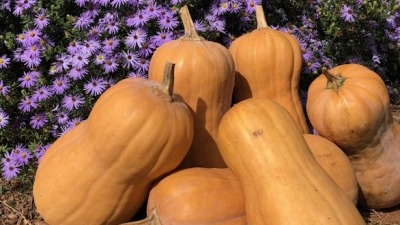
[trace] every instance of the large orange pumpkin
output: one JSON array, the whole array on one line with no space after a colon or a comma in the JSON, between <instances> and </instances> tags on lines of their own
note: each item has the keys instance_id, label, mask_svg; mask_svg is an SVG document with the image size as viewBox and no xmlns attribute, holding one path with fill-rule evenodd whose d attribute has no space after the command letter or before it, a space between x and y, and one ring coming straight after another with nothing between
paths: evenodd
<instances>
[{"instance_id":1,"label":"large orange pumpkin","mask_svg":"<svg viewBox=\"0 0 400 225\"><path fill-rule=\"evenodd\" d=\"M162 87L160 83L140 78L128 78L119 82L104 92L95 104L87 119L54 142L44 155L37 169L33 189L33 195L37 209L40 214L49 225L61 225L94 224L98 225L117 224L128 221L144 202L153 181L176 168L187 152L191 143L193 135L193 120L191 112L178 95L172 94L172 79L167 79Z\"/></svg>"},{"instance_id":2,"label":"large orange pumpkin","mask_svg":"<svg viewBox=\"0 0 400 225\"><path fill-rule=\"evenodd\" d=\"M242 100L253 97L265 97L274 100L280 104L291 114L299 128L304 133L310 133L299 96L299 84L302 66L302 52L298 40L292 35L272 28L267 25L262 6L256 6L257 29L243 35L234 40L229 48L229 50L235 62L236 76L233 101L236 103Z\"/></svg>"},{"instance_id":3,"label":"large orange pumpkin","mask_svg":"<svg viewBox=\"0 0 400 225\"><path fill-rule=\"evenodd\" d=\"M400 126L393 122L388 91L381 77L373 71L364 66L356 64L344 64L325 71L311 83L308 91L307 112L311 123L318 133L336 144L347 154L355 169L358 181L361 189L359 198L361 203L370 208L389 208L400 204Z\"/></svg>"},{"instance_id":4,"label":"large orange pumpkin","mask_svg":"<svg viewBox=\"0 0 400 225\"><path fill-rule=\"evenodd\" d=\"M251 98L242 101L235 105L223 116L219 127L218 146L227 165L237 177L243 189L245 201L245 209L248 224L265 225L299 225L310 224L360 225L365 223L362 217L353 203L317 162L310 150L303 136L290 114L279 104L269 99Z\"/></svg>"},{"instance_id":5,"label":"large orange pumpkin","mask_svg":"<svg viewBox=\"0 0 400 225\"><path fill-rule=\"evenodd\" d=\"M185 30L185 34L177 40L170 41L157 48L152 57L150 62L149 73L149 79L154 80L161 81L163 76L163 66L167 60L176 63L175 72L175 90L181 95L192 111L194 116L194 130L195 128L193 143L180 168L197 167L226 167L217 147L216 141L218 125L223 114L230 108L232 96L235 75L234 63L232 57L227 49L219 43L208 41L198 35L195 29L187 7L187 5L181 8L180 13Z\"/></svg>"},{"instance_id":6,"label":"large orange pumpkin","mask_svg":"<svg viewBox=\"0 0 400 225\"><path fill-rule=\"evenodd\" d=\"M147 218L140 221L131 222L123 225L193 225L197 224L206 225L247 225L244 207L244 198L241 186L237 179L228 168L210 168L194 167L181 170L173 173L160 180L151 190L148 198L147 207Z\"/></svg>"}]
</instances>

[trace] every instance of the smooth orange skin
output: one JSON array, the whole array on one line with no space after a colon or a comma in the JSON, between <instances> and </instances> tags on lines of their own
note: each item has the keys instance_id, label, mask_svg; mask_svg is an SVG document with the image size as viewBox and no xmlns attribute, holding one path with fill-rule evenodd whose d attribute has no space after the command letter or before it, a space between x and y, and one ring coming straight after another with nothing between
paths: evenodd
<instances>
[{"instance_id":1,"label":"smooth orange skin","mask_svg":"<svg viewBox=\"0 0 400 225\"><path fill-rule=\"evenodd\" d=\"M312 125L320 135L330 140L336 144L347 154L355 169L357 178L361 189L359 199L364 206L375 209L389 208L400 204L400 156L400 135L399 126L393 122L388 91L381 77L370 69L358 64L345 64L333 68L328 71L333 74L340 75L346 78L342 86L335 90L326 88L328 79L322 74L312 82L308 90L307 113Z\"/></svg>"},{"instance_id":2,"label":"smooth orange skin","mask_svg":"<svg viewBox=\"0 0 400 225\"><path fill-rule=\"evenodd\" d=\"M155 210L156 214L161 225L247 225L244 208L244 197L242 189L237 179L228 168L207 168L195 167L181 170L171 174L164 178L152 188L149 195L147 207L147 213L150 214Z\"/></svg>"},{"instance_id":3,"label":"smooth orange skin","mask_svg":"<svg viewBox=\"0 0 400 225\"><path fill-rule=\"evenodd\" d=\"M291 115L303 133L310 133L299 96L299 84L303 60L301 48L298 41L290 34L277 30L265 25L258 28L249 33L244 34L233 41L229 49L235 62L236 74L235 85L233 95L234 103L253 97L269 98L281 104Z\"/></svg>"},{"instance_id":4,"label":"smooth orange skin","mask_svg":"<svg viewBox=\"0 0 400 225\"><path fill-rule=\"evenodd\" d=\"M128 221L144 202L153 182L162 175L175 169L189 149L193 135L193 118L187 106L176 95L173 103L165 100L166 96L162 93L159 83L139 78L128 78L112 86L102 94L95 104L87 119L55 141L47 151L39 163L33 187L33 194L36 206L40 214L49 225L66 225L89 224L103 225L108 224L118 224ZM158 110L153 110L156 105Z\"/></svg>"},{"instance_id":5,"label":"smooth orange skin","mask_svg":"<svg viewBox=\"0 0 400 225\"><path fill-rule=\"evenodd\" d=\"M181 168L198 167L227 167L220 155L216 142L218 125L223 114L230 108L234 82L234 63L232 58L227 49L223 46L214 42L203 40L195 40L182 38L165 43L156 50L150 61L149 74L149 79L158 81L162 80L163 70L162 65L167 61L175 62L175 89L182 97L193 112L195 130L193 143L187 155L180 166Z\"/></svg>"},{"instance_id":6,"label":"smooth orange skin","mask_svg":"<svg viewBox=\"0 0 400 225\"><path fill-rule=\"evenodd\" d=\"M344 152L335 144L322 136L310 134L302 134L306 142L318 163L324 170L335 182L345 193L350 200L357 206L358 200L359 187L358 183L355 170L350 160Z\"/></svg>"},{"instance_id":7,"label":"smooth orange skin","mask_svg":"<svg viewBox=\"0 0 400 225\"><path fill-rule=\"evenodd\" d=\"M317 162L291 115L280 105L272 100L259 98L251 98L242 101L232 107L222 118L219 128L218 145L224 159L228 166L236 176L243 188L245 199L245 208L248 224L279 225L319 225L323 224L348 225L365 224L364 220L353 203Z\"/></svg>"}]
</instances>

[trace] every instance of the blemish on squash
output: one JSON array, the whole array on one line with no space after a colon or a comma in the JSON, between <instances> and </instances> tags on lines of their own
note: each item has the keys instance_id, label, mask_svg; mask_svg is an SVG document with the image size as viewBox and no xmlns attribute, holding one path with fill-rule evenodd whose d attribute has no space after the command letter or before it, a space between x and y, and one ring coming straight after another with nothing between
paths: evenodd
<instances>
[{"instance_id":1,"label":"blemish on squash","mask_svg":"<svg viewBox=\"0 0 400 225\"><path fill-rule=\"evenodd\" d=\"M257 137L263 134L263 130L257 130L255 131L251 134L255 137Z\"/></svg>"}]
</instances>

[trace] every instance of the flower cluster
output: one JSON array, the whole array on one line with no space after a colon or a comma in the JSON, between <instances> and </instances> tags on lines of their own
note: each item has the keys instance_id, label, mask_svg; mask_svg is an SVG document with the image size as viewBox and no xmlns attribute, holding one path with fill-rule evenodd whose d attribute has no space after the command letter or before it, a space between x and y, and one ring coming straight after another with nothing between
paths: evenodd
<instances>
[{"instance_id":1,"label":"flower cluster","mask_svg":"<svg viewBox=\"0 0 400 225\"><path fill-rule=\"evenodd\" d=\"M0 152L3 157L2 164L2 173L5 180L16 177L29 160L37 160L55 139L78 124L87 117L96 99L108 88L121 79L128 77L147 77L151 55L162 44L179 37L184 33L179 17L178 10L186 1L104 0L45 1L35 0L0 0L2 4L0 10L0 18L10 23L9 27L0 28L1 51L0 62ZM244 28L249 26L255 5L262 2L255 0L228 1L224 0L205 3L201 1L190 3L192 7L205 9L200 11L193 10L193 17L197 30L209 39L218 38L228 44L231 40L226 28L228 16L235 16ZM20 152L24 152L24 161L20 160Z\"/></svg>"},{"instance_id":2,"label":"flower cluster","mask_svg":"<svg viewBox=\"0 0 400 225\"><path fill-rule=\"evenodd\" d=\"M268 23L272 28L293 34L298 39L302 49L304 62L301 93L305 93L308 84L321 70L322 66L331 67L340 64L353 62L363 64L376 71L386 80L392 97L397 95L399 82L396 75L400 69L397 62L400 55L400 0L371 1L355 0L274 1L262 2L258 0L216 0L210 1L190 0L56 0L52 1L36 0L0 0L0 21L4 21L5 26L0 27L0 153L3 178L8 179L16 177L29 162L35 166L41 156L55 139L87 118L94 103L104 91L118 81L127 77L147 77L151 55L162 44L180 37L184 32L179 16L178 9L185 4L189 6L196 29L205 39L218 42L228 47L235 38L256 28L254 17L254 10L256 5L262 4L265 10Z\"/></svg>"}]
</instances>

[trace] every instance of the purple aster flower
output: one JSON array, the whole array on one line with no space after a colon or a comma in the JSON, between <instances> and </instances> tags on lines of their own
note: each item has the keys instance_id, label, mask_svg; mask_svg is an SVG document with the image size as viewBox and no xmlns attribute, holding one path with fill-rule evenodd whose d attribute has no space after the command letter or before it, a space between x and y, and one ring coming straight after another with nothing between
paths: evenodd
<instances>
[{"instance_id":1,"label":"purple aster flower","mask_svg":"<svg viewBox=\"0 0 400 225\"><path fill-rule=\"evenodd\" d=\"M83 105L84 101L83 97L81 97L77 95L67 95L66 97L65 95L62 101L62 105L65 109L70 110L76 109Z\"/></svg>"},{"instance_id":2,"label":"purple aster flower","mask_svg":"<svg viewBox=\"0 0 400 225\"><path fill-rule=\"evenodd\" d=\"M24 55L21 55L21 61L24 62L25 66L26 66L31 69L39 66L41 61L41 59L40 58L33 55L26 54L22 54Z\"/></svg>"},{"instance_id":3,"label":"purple aster flower","mask_svg":"<svg viewBox=\"0 0 400 225\"><path fill-rule=\"evenodd\" d=\"M147 32L145 30L141 29L138 29L131 31L127 37L126 36L125 43L126 45L131 48L140 47L138 48L142 47L142 45L146 40L147 36Z\"/></svg>"},{"instance_id":4,"label":"purple aster flower","mask_svg":"<svg viewBox=\"0 0 400 225\"><path fill-rule=\"evenodd\" d=\"M157 18L159 18L161 16L162 6L159 5L155 2L157 1L148 1L148 3L145 9L144 8L144 13L149 16L150 19Z\"/></svg>"},{"instance_id":5,"label":"purple aster flower","mask_svg":"<svg viewBox=\"0 0 400 225\"><path fill-rule=\"evenodd\" d=\"M47 17L46 16L46 11L45 9L41 9L36 15L34 21L35 25L37 29L42 29L47 26L49 25L49 21Z\"/></svg>"},{"instance_id":6,"label":"purple aster flower","mask_svg":"<svg viewBox=\"0 0 400 225\"><path fill-rule=\"evenodd\" d=\"M4 112L0 109L0 128L3 128L8 125L9 121L9 116Z\"/></svg>"},{"instance_id":7,"label":"purple aster flower","mask_svg":"<svg viewBox=\"0 0 400 225\"><path fill-rule=\"evenodd\" d=\"M35 129L39 129L43 127L48 121L48 120L47 116L43 113L38 113L34 115L31 118L30 125Z\"/></svg>"},{"instance_id":8,"label":"purple aster flower","mask_svg":"<svg viewBox=\"0 0 400 225\"><path fill-rule=\"evenodd\" d=\"M9 90L9 86L4 85L3 81L1 79L0 81L0 94L4 96L6 96L8 94Z\"/></svg>"},{"instance_id":9,"label":"purple aster flower","mask_svg":"<svg viewBox=\"0 0 400 225\"><path fill-rule=\"evenodd\" d=\"M27 96L25 98L21 100L18 106L18 108L24 112L30 112L32 108L37 108L37 104L36 101L34 101L31 97Z\"/></svg>"},{"instance_id":10,"label":"purple aster flower","mask_svg":"<svg viewBox=\"0 0 400 225\"><path fill-rule=\"evenodd\" d=\"M10 63L10 59L9 57L8 59L6 55L2 55L0 58L0 69L7 68Z\"/></svg>"},{"instance_id":11,"label":"purple aster flower","mask_svg":"<svg viewBox=\"0 0 400 225\"><path fill-rule=\"evenodd\" d=\"M110 2L110 0L95 0L95 3L100 4L102 6L107 6Z\"/></svg>"},{"instance_id":12,"label":"purple aster flower","mask_svg":"<svg viewBox=\"0 0 400 225\"><path fill-rule=\"evenodd\" d=\"M58 79L57 77L53 83L52 87L52 91L56 94L62 94L68 89L70 84L69 83L69 79L65 77L59 77Z\"/></svg>"},{"instance_id":13,"label":"purple aster flower","mask_svg":"<svg viewBox=\"0 0 400 225\"><path fill-rule=\"evenodd\" d=\"M115 8L119 8L120 7L128 2L128 0L112 0L110 4L111 4L111 6Z\"/></svg>"},{"instance_id":14,"label":"purple aster flower","mask_svg":"<svg viewBox=\"0 0 400 225\"><path fill-rule=\"evenodd\" d=\"M87 8L87 9L86 13L92 18L96 17L99 14L100 10L100 5L97 3L93 2L89 2L86 8Z\"/></svg>"},{"instance_id":15,"label":"purple aster flower","mask_svg":"<svg viewBox=\"0 0 400 225\"><path fill-rule=\"evenodd\" d=\"M52 94L51 90L49 86L42 86L38 88L33 92L32 99L37 102L41 102L49 98Z\"/></svg>"},{"instance_id":16,"label":"purple aster flower","mask_svg":"<svg viewBox=\"0 0 400 225\"><path fill-rule=\"evenodd\" d=\"M101 43L103 44L102 51L106 53L110 53L114 51L114 49L118 47L120 42L119 41L117 38L113 37L109 38L107 38Z\"/></svg>"},{"instance_id":17,"label":"purple aster flower","mask_svg":"<svg viewBox=\"0 0 400 225\"><path fill-rule=\"evenodd\" d=\"M88 28L93 22L93 20L90 15L86 12L84 13L82 13L77 19L75 23L74 28L78 29L79 30L83 30Z\"/></svg>"},{"instance_id":18,"label":"purple aster flower","mask_svg":"<svg viewBox=\"0 0 400 225\"><path fill-rule=\"evenodd\" d=\"M18 78L18 80L20 83L20 85L19 86L23 88L29 88L35 85L39 77L39 73L35 71L31 71L29 72L24 72L24 75L22 77Z\"/></svg>"},{"instance_id":19,"label":"purple aster flower","mask_svg":"<svg viewBox=\"0 0 400 225\"><path fill-rule=\"evenodd\" d=\"M126 19L126 25L129 27L133 27L138 28L144 26L150 19L150 15L148 14L146 14L146 12L142 10L138 10L135 14L129 15Z\"/></svg>"},{"instance_id":20,"label":"purple aster flower","mask_svg":"<svg viewBox=\"0 0 400 225\"><path fill-rule=\"evenodd\" d=\"M302 49L303 54L302 55L304 60L308 62L312 60L310 59L312 59L314 55L312 50L308 48L304 49Z\"/></svg>"},{"instance_id":21,"label":"purple aster flower","mask_svg":"<svg viewBox=\"0 0 400 225\"><path fill-rule=\"evenodd\" d=\"M0 9L2 10L6 10L10 12L11 12L11 0L2 0L0 4Z\"/></svg>"},{"instance_id":22,"label":"purple aster flower","mask_svg":"<svg viewBox=\"0 0 400 225\"><path fill-rule=\"evenodd\" d=\"M161 30L156 33L156 35L152 36L150 39L150 41L156 45L157 47L160 46L165 43L169 41L173 40L173 33L170 31L165 31Z\"/></svg>"},{"instance_id":23,"label":"purple aster flower","mask_svg":"<svg viewBox=\"0 0 400 225\"><path fill-rule=\"evenodd\" d=\"M137 77L147 78L147 74L145 72L141 71L133 71L129 73L128 72L128 77L136 78Z\"/></svg>"},{"instance_id":24,"label":"purple aster flower","mask_svg":"<svg viewBox=\"0 0 400 225\"><path fill-rule=\"evenodd\" d=\"M229 12L234 13L236 13L234 14L241 12L239 11L243 9L243 3L242 1L232 0L231 2L230 0L229 8Z\"/></svg>"},{"instance_id":25,"label":"purple aster flower","mask_svg":"<svg viewBox=\"0 0 400 225\"><path fill-rule=\"evenodd\" d=\"M88 94L92 96L96 96L99 95L104 91L106 87L106 83L104 79L102 78L90 78L92 79L88 82L84 84L84 89L87 95Z\"/></svg>"},{"instance_id":26,"label":"purple aster flower","mask_svg":"<svg viewBox=\"0 0 400 225\"><path fill-rule=\"evenodd\" d=\"M151 42L147 41L145 41L142 45L142 46L138 51L138 55L142 57L148 57L153 53L156 48L155 44Z\"/></svg>"},{"instance_id":27,"label":"purple aster flower","mask_svg":"<svg viewBox=\"0 0 400 225\"><path fill-rule=\"evenodd\" d=\"M99 42L95 40L87 40L89 41L85 41L81 46L80 53L84 55L89 57L90 56L96 52L97 50L101 48L101 46Z\"/></svg>"},{"instance_id":28,"label":"purple aster flower","mask_svg":"<svg viewBox=\"0 0 400 225\"><path fill-rule=\"evenodd\" d=\"M29 159L33 158L32 157L32 155L26 147L22 144L19 144L12 150L12 154L16 156L15 157L17 161L17 163L21 165L22 166L26 165L29 163Z\"/></svg>"},{"instance_id":29,"label":"purple aster flower","mask_svg":"<svg viewBox=\"0 0 400 225\"><path fill-rule=\"evenodd\" d=\"M245 11L250 14L253 14L255 10L255 6L257 5L261 5L261 0L246 0L246 6Z\"/></svg>"},{"instance_id":30,"label":"purple aster flower","mask_svg":"<svg viewBox=\"0 0 400 225\"><path fill-rule=\"evenodd\" d=\"M21 165L16 162L17 163L12 163L3 165L2 170L2 175L6 180L10 180L17 177L20 172L20 167Z\"/></svg>"},{"instance_id":31,"label":"purple aster flower","mask_svg":"<svg viewBox=\"0 0 400 225\"><path fill-rule=\"evenodd\" d=\"M71 68L71 69L68 73L68 77L72 78L74 80L79 80L83 78L88 74L88 70L84 67L82 68Z\"/></svg>"},{"instance_id":32,"label":"purple aster flower","mask_svg":"<svg viewBox=\"0 0 400 225\"><path fill-rule=\"evenodd\" d=\"M310 62L306 62L304 68L303 66L303 71L306 73L310 74L314 74L318 72L318 71L321 67L323 65L317 61L308 61Z\"/></svg>"},{"instance_id":33,"label":"purple aster flower","mask_svg":"<svg viewBox=\"0 0 400 225\"><path fill-rule=\"evenodd\" d=\"M103 33L103 29L99 26L91 26L91 27L88 33L88 39L91 40L97 40L101 35Z\"/></svg>"},{"instance_id":34,"label":"purple aster flower","mask_svg":"<svg viewBox=\"0 0 400 225\"><path fill-rule=\"evenodd\" d=\"M204 32L206 31L206 26L203 21L197 20L194 21L194 26L197 31Z\"/></svg>"},{"instance_id":35,"label":"purple aster flower","mask_svg":"<svg viewBox=\"0 0 400 225\"><path fill-rule=\"evenodd\" d=\"M40 57L40 55L42 47L38 44L34 44L26 48L25 49L24 54L23 52L23 57L36 57L36 58Z\"/></svg>"},{"instance_id":36,"label":"purple aster flower","mask_svg":"<svg viewBox=\"0 0 400 225\"><path fill-rule=\"evenodd\" d=\"M76 127L78 125L82 122L84 121L80 118L74 118L72 119L67 122L67 126L70 128Z\"/></svg>"},{"instance_id":37,"label":"purple aster flower","mask_svg":"<svg viewBox=\"0 0 400 225\"><path fill-rule=\"evenodd\" d=\"M60 112L57 112L55 116L56 118L57 123L63 125L61 124L66 124L68 122L69 118L68 113L62 111L58 111Z\"/></svg>"},{"instance_id":38,"label":"purple aster flower","mask_svg":"<svg viewBox=\"0 0 400 225\"><path fill-rule=\"evenodd\" d=\"M124 68L128 68L129 69L137 67L137 66L139 59L139 55L128 50L127 52L123 51L123 58L122 56L123 66Z\"/></svg>"},{"instance_id":39,"label":"purple aster flower","mask_svg":"<svg viewBox=\"0 0 400 225\"><path fill-rule=\"evenodd\" d=\"M222 15L228 12L229 10L229 2L226 0L220 0L222 1L217 1L218 4L214 4L211 9L211 13L214 15Z\"/></svg>"},{"instance_id":40,"label":"purple aster flower","mask_svg":"<svg viewBox=\"0 0 400 225\"><path fill-rule=\"evenodd\" d=\"M81 45L82 44L78 41L71 41L69 44L68 48L67 46L67 52L72 55L73 55L80 51Z\"/></svg>"},{"instance_id":41,"label":"purple aster flower","mask_svg":"<svg viewBox=\"0 0 400 225\"><path fill-rule=\"evenodd\" d=\"M75 3L80 7L84 7L82 6L86 5L84 4L90 0L75 0Z\"/></svg>"},{"instance_id":42,"label":"purple aster flower","mask_svg":"<svg viewBox=\"0 0 400 225\"><path fill-rule=\"evenodd\" d=\"M109 57L111 58L105 59L103 66L104 71L106 74L111 73L116 71L118 67L118 63L117 63L115 58L113 57Z\"/></svg>"},{"instance_id":43,"label":"purple aster flower","mask_svg":"<svg viewBox=\"0 0 400 225\"><path fill-rule=\"evenodd\" d=\"M12 151L6 151L4 154L2 160L1 158L1 163L3 166L9 164L13 164L17 163L17 159L15 155L15 154L12 153Z\"/></svg>"},{"instance_id":44,"label":"purple aster flower","mask_svg":"<svg viewBox=\"0 0 400 225\"><path fill-rule=\"evenodd\" d=\"M68 55L64 53L62 53L56 57L56 62L53 64L55 65L58 72L60 72L64 70L68 70L71 62L71 57Z\"/></svg>"},{"instance_id":45,"label":"purple aster flower","mask_svg":"<svg viewBox=\"0 0 400 225\"><path fill-rule=\"evenodd\" d=\"M147 72L149 68L150 60L146 58L140 58L137 68L139 71L140 72Z\"/></svg>"},{"instance_id":46,"label":"purple aster flower","mask_svg":"<svg viewBox=\"0 0 400 225\"><path fill-rule=\"evenodd\" d=\"M82 68L89 63L89 55L84 54L80 53L76 53L76 54L72 56L71 63L72 66L76 68Z\"/></svg>"},{"instance_id":47,"label":"purple aster flower","mask_svg":"<svg viewBox=\"0 0 400 225\"><path fill-rule=\"evenodd\" d=\"M120 24L116 19L112 18L111 20L110 18L106 25L104 29L109 33L107 34L109 34L113 35L119 31L119 26Z\"/></svg>"},{"instance_id":48,"label":"purple aster flower","mask_svg":"<svg viewBox=\"0 0 400 225\"><path fill-rule=\"evenodd\" d=\"M96 54L95 57L94 63L97 65L101 65L103 64L106 57L104 53L100 52Z\"/></svg>"},{"instance_id":49,"label":"purple aster flower","mask_svg":"<svg viewBox=\"0 0 400 225\"><path fill-rule=\"evenodd\" d=\"M349 22L351 23L355 21L355 17L357 17L357 16L354 12L352 7L345 4L345 6L344 4L341 10L341 17L345 20L343 21Z\"/></svg>"},{"instance_id":50,"label":"purple aster flower","mask_svg":"<svg viewBox=\"0 0 400 225\"><path fill-rule=\"evenodd\" d=\"M47 150L51 145L52 144L50 144L43 146L39 146L35 151L35 153L34 153L38 163L39 163L41 159Z\"/></svg>"},{"instance_id":51,"label":"purple aster flower","mask_svg":"<svg viewBox=\"0 0 400 225\"><path fill-rule=\"evenodd\" d=\"M215 17L214 18L210 17L208 17L213 19L208 20L208 22L210 26L210 30L212 31L216 31L224 33L225 32L225 28L226 24L225 20L220 19Z\"/></svg>"},{"instance_id":52,"label":"purple aster flower","mask_svg":"<svg viewBox=\"0 0 400 225\"><path fill-rule=\"evenodd\" d=\"M41 40L42 32L38 29L33 29L26 31L25 34L24 33L25 39L24 43L26 43L28 45L32 45L40 42Z\"/></svg>"},{"instance_id":53,"label":"purple aster flower","mask_svg":"<svg viewBox=\"0 0 400 225\"><path fill-rule=\"evenodd\" d=\"M23 5L20 3L16 3L13 11L13 15L18 16L20 16L24 10Z\"/></svg>"},{"instance_id":54,"label":"purple aster flower","mask_svg":"<svg viewBox=\"0 0 400 225\"><path fill-rule=\"evenodd\" d=\"M163 29L168 30L172 30L176 28L179 24L179 22L177 18L176 17L167 15L167 16L160 17L160 18L157 22L160 28Z\"/></svg>"}]
</instances>

